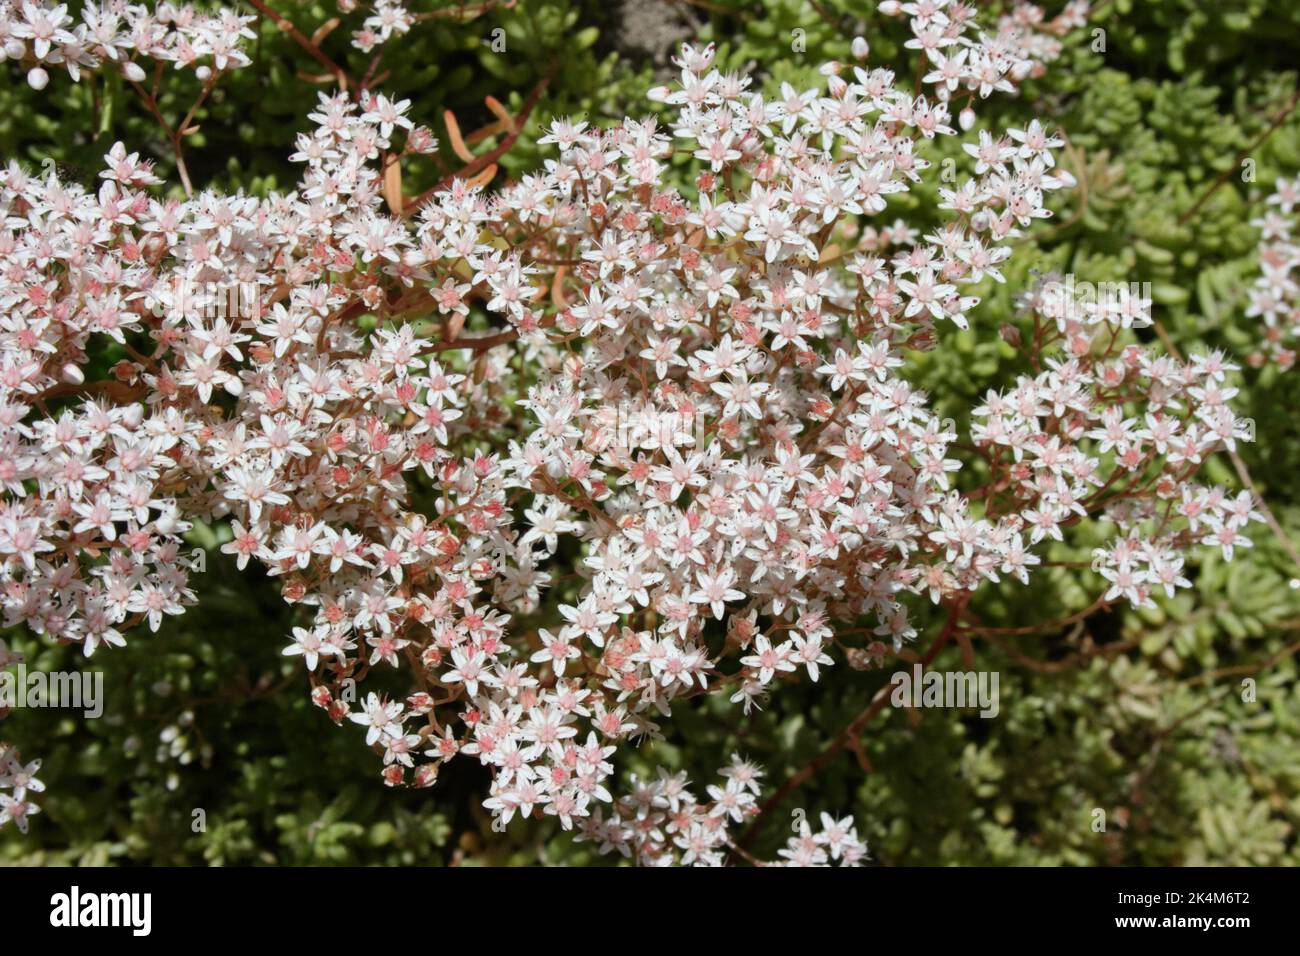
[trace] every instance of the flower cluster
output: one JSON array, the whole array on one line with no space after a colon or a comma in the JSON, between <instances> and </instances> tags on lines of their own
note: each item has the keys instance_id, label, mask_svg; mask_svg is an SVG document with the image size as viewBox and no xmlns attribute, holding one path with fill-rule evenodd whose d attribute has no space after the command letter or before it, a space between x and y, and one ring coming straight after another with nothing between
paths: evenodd
<instances>
[{"instance_id":1,"label":"flower cluster","mask_svg":"<svg viewBox=\"0 0 1300 956\"><path fill-rule=\"evenodd\" d=\"M721 862L727 821L753 816L757 771L738 760L702 804L673 775L612 794L619 747L659 735L676 702L719 692L748 711L783 681L818 678L836 650L871 661L917 637L916 602L954 603L1003 574L1027 581L1039 542L1092 515L1117 523L1120 533L1097 567L1114 586L1102 599L1146 603L1155 589L1187 586L1182 556L1196 546L1242 547L1252 501L1188 484L1207 455L1241 437L1221 355L1180 363L1120 343L1125 330L1150 320L1141 296L1081 310L1048 287L1033 292L1035 374L976 410L975 441L989 479L981 489L959 491L955 434L903 374L907 356L973 319L975 283L1001 280L1011 241L1049 213L1047 196L1073 183L1052 156L1060 141L1037 122L967 144L971 172L939 189L941 224L926 232L902 223L863 229L924 178L930 140L954 134L948 100L1011 87L1057 48L1028 39L1079 19L1079 3L1047 30L1027 3L989 34L964 3L904 3L934 96L900 88L891 69L831 65L823 89L785 89L773 101L750 89L750 78L713 69L713 49L683 48L679 83L652 91L670 122L628 119L608 130L556 119L540 142L557 147L544 169L496 192L457 177L415 203L393 194L394 166L435 144L401 103L373 93L323 95L293 158L306 167L296 190L263 199L203 192L182 203L154 200L150 165L117 145L96 191L10 166L0 177L0 445L0 576L6 620L92 652L195 601L181 538L195 521L230 524L226 554L265 565L301 618L284 653L303 661L316 703L336 721L361 725L390 785L431 786L443 762L463 753L493 770L486 806L502 821L540 814L641 862ZM799 832L783 855L790 863L857 862L865 853L849 824L826 820L822 833ZM395 669L409 675L409 693L393 698L360 683ZM675 156L696 162L694 189L685 194L664 175ZM94 357L111 362L109 377L87 380Z\"/></svg>"},{"instance_id":2,"label":"flower cluster","mask_svg":"<svg viewBox=\"0 0 1300 956\"><path fill-rule=\"evenodd\" d=\"M17 61L28 67L27 80L34 89L43 89L50 80L45 66L63 67L74 81L79 81L83 70L93 70L108 62L118 67L127 79L140 84L148 77L144 59L173 64L176 69L194 68L205 82L211 75L246 66L251 62L240 46L254 35L251 26L257 18L224 7L210 13L188 4L159 3L156 7L113 0L84 5L79 19L69 13L67 4L56 4L48 0L0 0L0 60Z\"/></svg>"},{"instance_id":3,"label":"flower cluster","mask_svg":"<svg viewBox=\"0 0 1300 956\"><path fill-rule=\"evenodd\" d=\"M361 29L353 32L353 46L367 53L395 37L406 34L411 28L416 19L400 0L376 0L372 10L365 18ZM355 0L348 0L339 4L340 12L350 12L356 5Z\"/></svg>"},{"instance_id":4,"label":"flower cluster","mask_svg":"<svg viewBox=\"0 0 1300 956\"><path fill-rule=\"evenodd\" d=\"M719 770L723 784L707 786L708 802L701 802L691 793L685 773L671 774L661 769L653 780L632 779L628 794L613 801L608 814L598 810L578 839L594 841L602 853L616 852L646 866L694 865L701 866L722 866L729 852L741 855L758 865L799 866L827 866L833 861L840 866L857 866L867 859L867 846L858 836L851 817L838 821L823 812L819 831L813 832L803 811L795 811L795 833L778 853L779 863L762 863L749 857L728 833L729 827L756 817L762 770L733 754L730 765Z\"/></svg>"},{"instance_id":5,"label":"flower cluster","mask_svg":"<svg viewBox=\"0 0 1300 956\"><path fill-rule=\"evenodd\" d=\"M884 0L878 7L886 16L907 17L913 36L903 45L924 55L923 83L934 85L934 97L941 103L960 96L985 98L994 91L1013 92L1024 79L1043 75L1047 64L1060 57L1063 37L1086 23L1091 4L1089 0L1069 0L1057 16L1047 21L1043 9L1034 3L1017 2L998 17L993 32L977 28L978 4L949 0L918 0L911 2ZM970 129L976 117L969 104L959 117L963 129ZM864 58L869 46L860 37L854 44L854 53Z\"/></svg>"},{"instance_id":6,"label":"flower cluster","mask_svg":"<svg viewBox=\"0 0 1300 956\"><path fill-rule=\"evenodd\" d=\"M11 822L23 833L27 832L29 819L40 812L39 806L34 802L33 795L44 791L44 784L34 776L40 769L40 760L23 764L18 751L0 740L0 828ZM21 658L8 652L4 642L0 640L0 670L12 663L17 663Z\"/></svg>"},{"instance_id":7,"label":"flower cluster","mask_svg":"<svg viewBox=\"0 0 1300 956\"><path fill-rule=\"evenodd\" d=\"M1124 600L1135 606L1151 605L1154 592L1163 590L1168 597L1191 582L1183 575L1184 553L1197 544L1220 548L1225 559L1231 559L1235 549L1252 545L1242 531L1251 520L1263 521L1248 491L1233 497L1220 487L1200 487L1190 479L1209 455L1252 437L1250 422L1235 415L1227 404L1237 392L1226 380L1236 368L1219 352L1193 356L1188 362L1117 340L1116 329L1151 325L1150 301L1126 286L1098 301L1080 302L1057 277L1045 277L1023 300L1035 318L1035 345L1040 354L1059 346L1063 354L1046 358L1042 372L1018 378L1015 387L1002 393L991 392L974 412L973 439L985 453L994 480L985 497L985 518L975 537L992 541L1012 530L1027 533L1030 544L1063 539L1063 530L1094 514L1117 526L1112 544L1094 552L1093 568L1111 584L1101 601ZM964 527L948 532L950 549Z\"/></svg>"},{"instance_id":8,"label":"flower cluster","mask_svg":"<svg viewBox=\"0 0 1300 956\"><path fill-rule=\"evenodd\" d=\"M28 229L0 232L0 246L13 253L0 292L6 315L2 323L4 350L0 405L0 443L9 457L0 465L0 479L9 494L0 511L0 553L5 554L4 584L7 621L24 620L34 631L60 641L83 643L88 655L101 644L123 644L121 630L147 620L156 631L164 614L177 614L194 599L180 555L181 535L192 526L181 515L174 494L187 486L181 447L193 431L177 409L128 401L132 386L121 378L86 386L81 369L92 334L126 347L125 333L140 327L139 298L153 275L137 245L132 264L115 244L128 224L147 218L151 205L130 187L155 180L135 156L115 149L99 195L60 186L52 174L39 186L14 164L0 178L0 207L27 215ZM63 400L63 408L26 423L32 408ZM86 402L67 402L65 396L84 392L96 396ZM168 208L154 202L152 212L165 221Z\"/></svg>"},{"instance_id":9,"label":"flower cluster","mask_svg":"<svg viewBox=\"0 0 1300 956\"><path fill-rule=\"evenodd\" d=\"M1300 267L1300 246L1294 237L1295 211L1300 202L1300 176L1294 179L1278 178L1274 193L1267 198L1266 205L1271 207L1263 217L1251 222L1262 232L1259 252L1260 274L1250 291L1245 316L1262 318L1264 325L1264 348L1248 357L1251 366L1260 367L1271 360L1288 369L1296 362L1295 337L1300 324L1300 284L1297 280L1297 271Z\"/></svg>"}]
</instances>

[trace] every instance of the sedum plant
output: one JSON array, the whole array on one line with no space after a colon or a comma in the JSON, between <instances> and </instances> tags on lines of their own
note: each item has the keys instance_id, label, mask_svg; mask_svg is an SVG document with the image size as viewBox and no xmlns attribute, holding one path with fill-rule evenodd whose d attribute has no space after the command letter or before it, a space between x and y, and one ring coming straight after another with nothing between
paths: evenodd
<instances>
[{"instance_id":1,"label":"sedum plant","mask_svg":"<svg viewBox=\"0 0 1300 956\"><path fill-rule=\"evenodd\" d=\"M541 170L492 190L495 150L429 189L410 192L403 171L439 149L434 133L410 120L411 102L363 87L321 95L291 158L306 167L294 192L259 197L205 190L162 199L151 164L118 143L95 191L11 164L0 187L5 205L4 510L0 523L6 617L51 641L106 655L198 601L181 556L186 534L229 524L224 554L265 568L294 612L283 654L304 664L312 702L374 752L373 765L388 786L436 787L444 768L470 759L489 771L482 804L503 828L515 817L549 818L598 850L651 864L753 861L748 837L790 785L760 804L759 769L737 755L699 796L681 772L616 775L638 741L663 739L667 722L703 705L749 715L844 663L862 671L908 655L925 661L990 629L974 610L978 593L1029 585L1060 563L1087 566L1100 582L1080 615L1035 622L1044 630L1119 604L1147 610L1193 585L1185 564L1210 548L1229 561L1251 546L1254 497L1196 480L1200 468L1247 433L1230 406L1232 364L1217 350L1176 356L1144 343L1153 302L1128 288L1101 300L1078 295L1058 277L1011 273L1015 246L1077 180L1057 161L1065 141L1038 119L974 132L979 101L1038 76L1088 10L1074 3L1052 22L1027 3L982 28L971 5L924 0L880 8L907 21L917 85L870 61L865 39L851 45L859 64L827 63L821 84L758 94L745 74L715 68L713 47L683 47L678 83L649 91L661 119L549 122L538 144L555 147ZM935 404L905 373L959 334L1011 347L1020 377L963 408L969 444ZM795 864L863 861L867 848L852 819L822 814L818 831L803 823L775 858ZM6 753L4 812L21 825L35 810L34 765ZM1020 328L984 324L979 300L1011 274L1022 315ZM1047 553L1058 542L1086 558L1063 563ZM939 625L926 645L917 621Z\"/></svg>"}]
</instances>

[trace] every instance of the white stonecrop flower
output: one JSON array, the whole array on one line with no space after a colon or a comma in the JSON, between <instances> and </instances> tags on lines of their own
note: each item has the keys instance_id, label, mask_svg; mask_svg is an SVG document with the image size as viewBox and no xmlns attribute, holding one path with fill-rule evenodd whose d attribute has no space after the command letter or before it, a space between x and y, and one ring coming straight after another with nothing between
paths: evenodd
<instances>
[{"instance_id":1,"label":"white stonecrop flower","mask_svg":"<svg viewBox=\"0 0 1300 956\"><path fill-rule=\"evenodd\" d=\"M177 69L195 68L206 81L214 67L219 73L248 66L252 62L240 46L253 38L256 16L238 13L232 8L203 9L187 4L133 4L107 0L83 5L77 17L70 13L68 4L56 4L48 0L0 0L0 40L5 58L28 65L28 83L36 90L44 89L50 78L44 66L64 68L73 81L79 81L83 72L112 64L134 83L143 82L148 74L137 60L148 59L171 64Z\"/></svg>"},{"instance_id":2,"label":"white stonecrop flower","mask_svg":"<svg viewBox=\"0 0 1300 956\"><path fill-rule=\"evenodd\" d=\"M40 769L40 760L23 763L17 750L0 740L0 828L11 822L23 833L27 833L30 818L40 813L40 808L34 801L34 796L45 789L44 785L35 775ZM5 655L4 642L0 640L0 662L4 661Z\"/></svg>"},{"instance_id":3,"label":"white stonecrop flower","mask_svg":"<svg viewBox=\"0 0 1300 956\"><path fill-rule=\"evenodd\" d=\"M1274 191L1266 200L1267 210L1263 216L1250 222L1260 230L1261 239L1258 253L1260 272L1249 293L1245 316L1263 319L1263 347L1248 358L1254 368L1273 360L1285 369L1294 366L1296 359L1295 339L1300 328L1300 244L1295 236L1296 210L1300 203L1300 176L1292 179L1280 178L1275 183Z\"/></svg>"}]
</instances>

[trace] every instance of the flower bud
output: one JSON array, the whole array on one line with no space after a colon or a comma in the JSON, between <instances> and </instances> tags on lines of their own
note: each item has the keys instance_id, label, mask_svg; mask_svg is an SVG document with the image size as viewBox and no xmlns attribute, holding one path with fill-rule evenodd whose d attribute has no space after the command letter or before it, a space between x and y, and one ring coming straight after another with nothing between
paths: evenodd
<instances>
[{"instance_id":1,"label":"flower bud","mask_svg":"<svg viewBox=\"0 0 1300 956\"><path fill-rule=\"evenodd\" d=\"M976 120L975 112L969 106L960 111L958 120L960 127L963 131L969 131L973 126Z\"/></svg>"},{"instance_id":2,"label":"flower bud","mask_svg":"<svg viewBox=\"0 0 1300 956\"><path fill-rule=\"evenodd\" d=\"M436 781L438 774L438 765L431 763L420 764L415 770L414 777L414 786L422 788L432 786Z\"/></svg>"},{"instance_id":3,"label":"flower bud","mask_svg":"<svg viewBox=\"0 0 1300 956\"><path fill-rule=\"evenodd\" d=\"M44 89L48 83L49 77L46 71L40 67L35 67L27 73L27 80L30 86L35 90L39 91Z\"/></svg>"},{"instance_id":4,"label":"flower bud","mask_svg":"<svg viewBox=\"0 0 1300 956\"><path fill-rule=\"evenodd\" d=\"M143 82L146 78L145 70L136 62L132 61L124 64L123 71L128 80L137 83Z\"/></svg>"},{"instance_id":5,"label":"flower bud","mask_svg":"<svg viewBox=\"0 0 1300 956\"><path fill-rule=\"evenodd\" d=\"M869 45L865 38L861 36L857 36L852 40L851 51L854 57L860 60L864 60L868 57L870 49Z\"/></svg>"}]
</instances>

